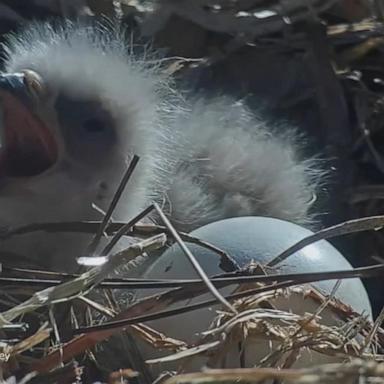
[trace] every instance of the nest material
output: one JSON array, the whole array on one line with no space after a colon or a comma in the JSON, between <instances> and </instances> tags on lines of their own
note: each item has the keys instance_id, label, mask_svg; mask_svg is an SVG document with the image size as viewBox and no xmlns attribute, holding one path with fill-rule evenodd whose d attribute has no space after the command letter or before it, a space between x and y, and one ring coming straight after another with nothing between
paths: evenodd
<instances>
[{"instance_id":1,"label":"nest material","mask_svg":"<svg viewBox=\"0 0 384 384\"><path fill-rule=\"evenodd\" d=\"M147 239L137 242L126 250L110 257L103 265L94 267L81 275L66 282L39 279L38 283L51 285L20 304L2 312L2 327L5 335L18 330L19 340L13 343L10 338L5 342L3 352L11 356L9 362L1 366L6 376L23 368L24 372L38 371L37 381L51 380L52 368L59 376L61 371L56 371L61 361L70 364L72 358L77 358L113 335L127 329L130 335L143 339L158 349L172 351L172 355L151 362L156 363L181 359L186 368L198 355L206 357L208 364L220 365L228 352L233 352L239 344L258 345L266 340L273 345L267 354L251 362L261 367L275 367L286 369L289 376L289 367L309 349L320 355L333 356L348 361L353 358L362 358L366 361L379 362L382 358L380 354L384 340L382 331L363 317L356 314L348 307L330 297L326 298L308 286L289 288L300 283L300 279L293 281L291 277L282 275L272 277L278 282L268 286L268 276L258 276L258 280L265 279L265 283L242 283L235 294L239 298L231 302L236 311L236 315L224 308L219 312L210 329L204 332L200 342L192 346L181 340L175 340L167 335L163 335L140 323L168 314L160 313L187 296L196 297L208 289L204 282L179 288L175 288L160 295L150 296L130 305L126 308L119 308L118 302L108 290L118 283L134 289L144 283L150 288L154 283L135 279L105 279L113 270L141 255L165 244L166 234L153 234L165 229L152 226L137 226L138 233L147 232ZM293 300L316 302L314 313L302 314L279 309L279 300ZM55 320L60 317L59 303L65 303L71 326L81 336L71 336L65 344L61 338L66 329ZM23 339L22 335L23 323L13 322L22 315L25 323L35 316L48 320L36 332ZM95 363L107 368L109 356L116 360L119 355L111 355L106 348L101 354L100 362L94 354L89 355ZM340 321L334 324L320 319L327 311L331 311ZM126 367L132 376L137 372L146 377L146 365L139 365L131 372L132 366ZM114 317L115 323L100 323L101 317L94 317L95 312L106 318ZM83 311L78 313L74 299L80 300ZM79 374L79 366L68 365L72 369L72 374ZM383 268L379 266L375 273L382 273ZM9 288L8 292L10 296L16 292ZM279 375L278 371L267 371L271 374ZM135 342L129 338L130 349ZM309 371L305 370L297 372L307 375ZM365 275L352 270L355 275ZM42 350L36 347L46 344ZM173 228L166 226L167 233ZM250 270L242 272L249 276ZM372 218L376 225L378 218ZM20 288L20 280L15 286ZM94 291L96 284L100 290ZM331 278L325 274L322 278ZM181 235L188 240L188 235ZM241 353L236 356L241 360ZM228 256L221 252L223 258ZM252 268L253 272L261 270ZM278 283L283 286L277 289ZM228 371L220 371L223 375Z\"/></svg>"},{"instance_id":2,"label":"nest material","mask_svg":"<svg viewBox=\"0 0 384 384\"><path fill-rule=\"evenodd\" d=\"M198 354L207 356L210 363L219 363L226 352L246 339L258 342L267 338L273 342L274 348L258 362L259 368L221 369L175 376L168 379L168 383L181 382L253 381L274 380L298 383L384 383L384 369L382 363L383 331L379 326L383 315L373 324L331 298L323 298L310 287L274 289L231 302L240 314L234 316L224 306L198 344L191 346L182 340L176 340L137 323L147 313L163 310L185 296L185 291L174 291L163 297L163 301L149 298L139 303L121 308L110 291L117 283L133 290L138 281L106 280L108 273L120 264L139 255L145 250L162 245L165 239L164 228L137 225L132 231L143 238L153 235L100 267L96 267L80 276L11 269L3 262L1 330L2 334L0 359L5 359L0 366L4 377L23 377L24 382L52 383L79 381L83 373L81 366L103 366L102 361L94 359L93 348L124 328L159 349L178 352L169 358L180 359L186 364ZM63 8L55 1L41 2L30 10L32 16L61 15L119 15L140 24L147 33L160 40L172 42L171 35L183 36L183 50L188 49L187 34L174 33L174 28L198 31L199 38L194 40L203 59L175 59L169 70L173 72L188 72L192 68L225 62L235 52L252 44L278 51L297 51L311 41L319 50L312 52L317 59L312 63L317 72L316 94L323 113L324 124L336 128L335 134L325 131L325 143L335 147L334 156L345 155L345 148L352 149L353 163L340 163L342 173L349 174L353 168L355 180L342 185L349 193L347 217L378 215L382 210L382 136L383 106L382 69L384 34L382 5L378 2L324 1L277 1L267 5L259 1L215 2L159 1L163 8L156 8L152 2L128 1L71 1ZM315 300L323 310L325 305L340 318L340 325L323 324L318 312L302 315L276 309L271 303L278 295L287 299L295 295L304 300ZM346 362L303 369L289 368L307 348L321 354L342 356ZM368 254L381 262L382 236L381 231L370 231L359 243L362 256L359 261L365 264ZM333 51L330 57L320 50L322 40L312 41L313 35L298 27L296 22L320 20L328 21L326 30L327 46ZM67 229L65 223L54 226L47 225L45 229L96 232L114 235L125 223L107 225L79 223ZM149 382L145 365L138 365L110 374L109 383L117 383L123 380ZM331 235L382 228L383 218L379 217L365 222L359 221L340 226ZM0 13L8 22L21 21L28 17L18 1L11 5L1 3ZM347 100L351 107L354 124L351 130L341 128L334 116L342 114ZM99 323L105 318L125 320L122 324L102 328ZM69 330L90 325L96 328L80 336L73 336ZM2 234L8 236L44 228L32 225ZM378 282L374 292L379 292L377 301L382 303L382 285ZM147 22L156 15L161 17L156 25ZM326 238L330 232L322 231L317 238ZM221 253L226 264L231 265L231 259ZM339 81L343 84L346 97L340 92ZM188 294L197 296L198 290L191 289ZM365 270L359 276L372 276ZM184 240L198 241L183 235ZM335 71L330 73L330 60ZM221 33L212 39L212 32ZM176 54L178 48L170 44ZM303 101L296 99L290 105ZM95 291L96 283L101 290ZM73 357L82 363L73 362Z\"/></svg>"},{"instance_id":3,"label":"nest material","mask_svg":"<svg viewBox=\"0 0 384 384\"><path fill-rule=\"evenodd\" d=\"M372 357L372 349L365 344L370 345L372 341L367 342L369 323L366 318L353 313L351 309L339 302L323 296L312 287L299 286L291 289L275 290L235 301L234 306L238 314L224 311L219 312L209 330L204 331L202 339L192 347L188 348L187 343L180 341L171 341L165 334L151 342L156 348L180 351L164 357L147 361L152 364L185 359L186 368L190 365L189 359L198 354L203 354L208 357L207 365L211 367L222 361L226 361L226 355L232 350L230 365L234 365L237 356L240 365L241 354L248 355L246 366L268 367L272 366L289 368L307 349L325 355L351 357ZM295 312L304 307L310 309L314 308L317 312L301 314ZM330 312L339 320L339 325L330 319ZM244 347L236 355L232 352L237 350L240 344ZM284 304L289 307L285 310L278 309ZM359 334L367 337L356 338ZM306 365L312 364L307 361Z\"/></svg>"}]
</instances>

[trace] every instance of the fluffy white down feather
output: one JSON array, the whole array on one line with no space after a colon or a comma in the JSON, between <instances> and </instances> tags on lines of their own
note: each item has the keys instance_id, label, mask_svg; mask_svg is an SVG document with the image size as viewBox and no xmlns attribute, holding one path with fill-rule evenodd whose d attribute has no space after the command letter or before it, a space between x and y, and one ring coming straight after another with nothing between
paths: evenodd
<instances>
[{"instance_id":1,"label":"fluffy white down feather","mask_svg":"<svg viewBox=\"0 0 384 384\"><path fill-rule=\"evenodd\" d=\"M92 202L106 210L116 186L133 154L138 154L142 159L114 215L115 220L127 220L154 200L159 202L167 211L177 228L188 231L209 222L228 217L252 215L270 216L302 224L312 224L312 216L309 211L317 189L323 178L323 173L315 160L301 158L302 138L289 126L269 124L260 116L252 112L240 101L221 96L213 99L194 97L187 101L174 90L171 80L161 68L158 61L147 53L139 57L129 53L129 43L119 28L105 25L81 26L69 23L58 25L34 23L19 33L9 37L5 45L6 58L4 72L19 72L26 69L34 70L39 74L52 95L49 101L36 107L36 111L53 130L60 144L60 157L56 165L40 175L29 179L5 180L0 190L0 208L4 214L0 220L3 226L15 226L32 222L90 220L100 219L100 214L92 208ZM113 154L96 166L71 157L63 139L63 128L58 122L52 100L59 92L67 92L76 97L98 99L115 119L118 141ZM41 239L47 239L45 234L34 245L38 258L55 256L55 266L60 258L68 258L68 245L64 253L50 248L44 249ZM77 257L84 240L72 245ZM18 244L11 242L3 247L18 251ZM26 237L23 242L30 244Z\"/></svg>"}]
</instances>

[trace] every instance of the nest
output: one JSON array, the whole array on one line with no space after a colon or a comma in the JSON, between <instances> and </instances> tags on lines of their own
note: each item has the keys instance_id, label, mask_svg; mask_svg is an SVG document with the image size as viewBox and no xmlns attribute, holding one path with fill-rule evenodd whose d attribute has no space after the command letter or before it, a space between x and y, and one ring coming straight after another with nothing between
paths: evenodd
<instances>
[{"instance_id":1,"label":"nest","mask_svg":"<svg viewBox=\"0 0 384 384\"><path fill-rule=\"evenodd\" d=\"M181 372L202 357L206 365L224 368L206 369L202 372L173 374L163 372L158 379L168 383L225 381L307 383L384 383L383 347L384 333L380 327L384 314L380 312L382 283L374 285L380 314L374 324L331 296L324 297L308 284L313 281L356 277L367 278L384 275L382 264L342 272L271 276L258 266L222 275L219 284L203 275L200 281L165 281L158 283L135 278L110 277L118 269L133 273L149 261L148 254L172 242L196 242L217 252L229 271L235 270L231 257L218 249L186 234L177 234L166 220L159 226L139 224L140 220L156 208L161 218L161 209L152 206L128 223L111 223L110 219L117 199L117 195L102 223L64 223L30 224L1 233L3 239L35 231L81 232L95 234L88 250L96 251L101 237L110 236L109 250L124 235L138 240L124 251L103 257L102 264L77 275L25 268L14 268L2 257L2 294L0 323L1 333L0 368L5 382L51 383L92 382L102 377L109 383L133 382L146 384L153 381L136 345L143 342L162 354L152 360L152 365L176 361ZM348 201L342 200L338 190L334 191L337 209L344 206L344 212L335 213L336 218L366 217L358 220L348 220L320 231L278 256L274 263L282 261L300 248L319 240L355 233L362 258L355 257L360 265L367 264L367 255L381 262L383 216L376 216L383 210L382 174L384 170L382 155L383 101L383 9L380 2L323 1L292 1L275 1L271 6L262 1L195 1L162 1L158 7L152 2L126 1L85 1L69 7L77 15L87 13L113 15L118 12L122 18L139 26L159 44L170 46L173 54L190 58L173 58L168 70L179 76L214 66L226 66L239 51L248 60L249 47L257 46L272 55L296 51L308 46L310 65L313 70L315 101L321 108L320 118L328 129L321 134L330 156L340 159L335 164L340 170L339 188L348 191ZM215 298L196 304L195 309L220 304L211 325L192 346L187 340L178 340L144 324L166 316L174 316L194 309L176 306L187 297L194 298L210 291ZM252 363L253 368L228 368L228 353L235 355L240 367L246 363L246 344L262 345L270 345L265 354ZM297 313L279 309L276 299L310 301L318 305L312 313ZM297 368L302 355L314 353L335 359L336 363ZM164 293L134 301L133 297L115 295L122 290L131 292L139 288L161 288ZM236 283L239 288L228 297L223 297L211 287ZM340 320L330 325L322 316L328 310ZM124 352L110 353L117 336L124 348ZM294 107L307 99L304 93L284 107ZM348 105L353 124L344 124ZM52 1L48 11L65 16L54 6ZM180 45L172 37L185 38ZM191 45L187 36L197 36ZM13 12L19 10L15 1Z\"/></svg>"},{"instance_id":2,"label":"nest","mask_svg":"<svg viewBox=\"0 0 384 384\"><path fill-rule=\"evenodd\" d=\"M23 375L24 382L72 382L82 376L81 367L97 366L101 370L108 371L110 383L133 380L149 380L148 368L141 358L137 340L149 344L158 351L165 351L165 356L146 362L152 364L182 361L177 368L188 371L196 358L204 358L204 365L225 367L227 356L238 359L240 366L251 365L259 368L217 369L166 378L161 374L159 380L178 381L226 381L231 379L250 381L277 380L303 382L310 377L313 382L332 382L337 379L339 383L365 378L369 382L381 382L383 369L380 364L384 332L379 328L383 315L373 324L365 317L357 314L349 307L330 296L324 297L307 283L313 281L383 275L384 266L380 265L348 271L306 274L272 275L264 273L266 269L254 264L243 270L236 270L231 256L211 245L183 233L178 234L157 205L151 206L129 223L109 223L115 204L112 203L104 221L97 224L99 229L90 244L90 249L97 250L100 234L111 235L110 244L116 243L122 236L133 236L138 240L123 251L105 257L104 262L78 275L66 275L34 270L6 268L1 280L6 286L7 297L13 301L28 297L18 304L2 303L9 307L1 313L3 340L1 356L5 359L2 368L3 376ZM117 270L131 271L148 262L148 254L175 240L184 248L188 257L192 257L185 243L194 242L217 252L230 272L210 279L200 270L201 280L173 281L151 281L136 278L108 277ZM221 304L210 327L202 332L200 340L192 345L184 340L177 340L150 327L144 323L214 305ZM299 242L278 256L272 263L283 260L300 248L318 240L351 232L377 228L383 225L384 217L373 217L345 223L321 231ZM36 230L92 231L95 227L94 223L80 223L75 227L62 223L53 228L51 224L21 227L2 234L7 237ZM341 363L309 368L290 368L308 352L334 357ZM138 288L169 288L164 291L121 306L118 290L133 290ZM316 305L312 313L295 313L290 303L287 310L282 310L278 300L298 301L301 308L307 300ZM165 226L139 224L138 220L155 209ZM100 352L98 345L119 334L123 336L124 352L111 352L110 347L116 348L115 339L106 343ZM177 303L188 298L195 298L210 291L215 298L180 307ZM235 284L239 287L224 298L217 288ZM127 367L117 372L110 371L122 355ZM321 318L328 310L339 320L333 324ZM268 352L258 358L254 352L269 345ZM248 346L252 349L251 362L246 362ZM35 285L47 288L30 293ZM132 167L128 167L127 175L132 174ZM129 180L125 174L122 184Z\"/></svg>"}]
</instances>

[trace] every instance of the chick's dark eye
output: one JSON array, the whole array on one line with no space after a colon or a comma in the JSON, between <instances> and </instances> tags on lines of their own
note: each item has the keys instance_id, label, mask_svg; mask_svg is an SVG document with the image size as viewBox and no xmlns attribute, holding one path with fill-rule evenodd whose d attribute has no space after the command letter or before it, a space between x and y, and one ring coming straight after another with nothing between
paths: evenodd
<instances>
[{"instance_id":1,"label":"chick's dark eye","mask_svg":"<svg viewBox=\"0 0 384 384\"><path fill-rule=\"evenodd\" d=\"M91 118L86 120L82 123L84 130L91 133L98 133L106 131L108 127L106 122L100 119L96 118Z\"/></svg>"}]
</instances>

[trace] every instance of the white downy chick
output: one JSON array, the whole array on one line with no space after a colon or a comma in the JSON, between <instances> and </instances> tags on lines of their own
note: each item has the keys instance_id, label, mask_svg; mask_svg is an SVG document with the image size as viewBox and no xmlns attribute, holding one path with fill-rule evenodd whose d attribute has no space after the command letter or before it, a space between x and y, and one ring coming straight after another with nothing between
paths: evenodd
<instances>
[{"instance_id":1,"label":"white downy chick","mask_svg":"<svg viewBox=\"0 0 384 384\"><path fill-rule=\"evenodd\" d=\"M85 26L65 22L59 25L33 23L19 33L9 37L4 47L6 55L4 70L0 78L0 93L2 146L0 160L1 179L0 186L0 225L5 228L34 223L72 221L102 220L102 215L93 205L106 211L121 178L134 154L140 155L140 161L113 216L115 220L127 221L153 201L162 205L177 228L188 231L213 221L234 216L270 216L306 225L313 220L309 210L323 174L314 159L301 159L301 139L294 129L282 125L273 127L260 116L251 113L243 103L226 97L211 99L196 96L187 102L173 89L172 80L161 69L158 61L130 54L127 40L119 28L103 24ZM15 253L53 269L70 269L74 264L75 258L83 254L90 239L90 234L33 232L1 241L1 252Z\"/></svg>"}]
</instances>

